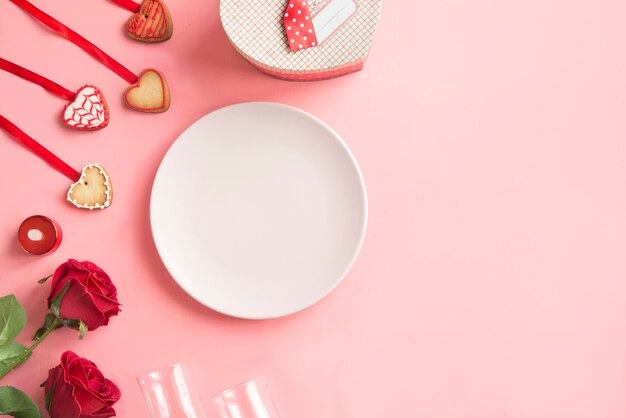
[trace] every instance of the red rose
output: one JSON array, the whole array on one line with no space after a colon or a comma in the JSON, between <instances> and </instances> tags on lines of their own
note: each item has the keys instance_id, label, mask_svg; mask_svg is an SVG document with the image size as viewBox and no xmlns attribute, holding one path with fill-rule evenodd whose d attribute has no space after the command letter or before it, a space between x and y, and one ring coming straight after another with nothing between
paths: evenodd
<instances>
[{"instance_id":1,"label":"red rose","mask_svg":"<svg viewBox=\"0 0 626 418\"><path fill-rule=\"evenodd\" d=\"M65 287L69 283L66 293L62 297L59 308L59 318L73 320L82 320L87 326L89 330L94 330L99 327L108 324L109 318L118 314L120 310L117 298L117 290L108 275L101 269L93 263L87 261L81 262L71 259L58 267L54 273L51 285L51 292L48 298L48 307L54 298L62 292Z\"/></svg>"},{"instance_id":2,"label":"red rose","mask_svg":"<svg viewBox=\"0 0 626 418\"><path fill-rule=\"evenodd\" d=\"M46 408L52 418L90 418L97 417L101 418L117 416L112 406L120 399L121 393L117 385L104 377L102 373L93 362L81 357L70 351L66 351L61 358L61 364L50 370L48 378L44 384Z\"/></svg>"}]
</instances>

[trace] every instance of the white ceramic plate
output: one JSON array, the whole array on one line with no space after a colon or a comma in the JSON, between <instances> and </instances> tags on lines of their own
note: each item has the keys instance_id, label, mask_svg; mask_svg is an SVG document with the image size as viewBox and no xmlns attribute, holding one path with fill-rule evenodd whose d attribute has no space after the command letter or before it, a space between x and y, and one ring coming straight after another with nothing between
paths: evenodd
<instances>
[{"instance_id":1,"label":"white ceramic plate","mask_svg":"<svg viewBox=\"0 0 626 418\"><path fill-rule=\"evenodd\" d=\"M165 156L156 174L151 197L151 225L156 247L166 267L179 285L202 304L225 314L242 318L259 319L288 315L310 306L328 294L346 275L358 255L365 233L367 218L366 190L357 162L338 134L320 120L305 112L292 107L270 103L245 103L220 109L198 120L177 139Z\"/></svg>"}]
</instances>

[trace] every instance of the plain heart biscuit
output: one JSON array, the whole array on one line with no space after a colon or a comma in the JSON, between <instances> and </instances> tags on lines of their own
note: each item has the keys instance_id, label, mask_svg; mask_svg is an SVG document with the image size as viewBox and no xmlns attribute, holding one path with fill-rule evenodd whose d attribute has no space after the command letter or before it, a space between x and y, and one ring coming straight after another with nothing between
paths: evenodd
<instances>
[{"instance_id":1,"label":"plain heart biscuit","mask_svg":"<svg viewBox=\"0 0 626 418\"><path fill-rule=\"evenodd\" d=\"M137 40L145 42L161 42L170 39L174 30L170 13L165 3L161 0L143 0L141 4L139 12L133 15L128 21L127 28L127 32L130 37Z\"/></svg>"},{"instance_id":2,"label":"plain heart biscuit","mask_svg":"<svg viewBox=\"0 0 626 418\"><path fill-rule=\"evenodd\" d=\"M131 108L138 111L155 113L168 111L170 104L170 94L168 86L164 76L158 71L153 69L148 69L143 71L139 74L137 83L130 86L126 89L124 97L127 105Z\"/></svg>"},{"instance_id":3,"label":"plain heart biscuit","mask_svg":"<svg viewBox=\"0 0 626 418\"><path fill-rule=\"evenodd\" d=\"M113 196L112 183L107 173L102 167L97 164L91 164L83 168L80 179L69 188L67 195L67 200L75 206L79 208L90 209L105 209L111 205Z\"/></svg>"}]
</instances>

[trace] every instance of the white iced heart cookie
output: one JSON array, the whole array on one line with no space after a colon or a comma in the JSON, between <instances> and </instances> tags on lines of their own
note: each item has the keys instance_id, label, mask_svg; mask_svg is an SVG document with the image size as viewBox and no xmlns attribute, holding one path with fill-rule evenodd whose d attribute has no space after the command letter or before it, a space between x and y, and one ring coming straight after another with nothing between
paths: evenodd
<instances>
[{"instance_id":1,"label":"white iced heart cookie","mask_svg":"<svg viewBox=\"0 0 626 418\"><path fill-rule=\"evenodd\" d=\"M67 200L75 206L79 208L88 209L105 209L111 205L113 196L112 183L107 173L102 167L97 164L91 164L83 168L80 179L69 188L67 195Z\"/></svg>"},{"instance_id":2,"label":"white iced heart cookie","mask_svg":"<svg viewBox=\"0 0 626 418\"><path fill-rule=\"evenodd\" d=\"M80 130L97 130L106 127L109 123L110 118L108 106L103 94L97 87L90 85L85 85L78 90L74 100L65 107L63 113L63 121L69 127Z\"/></svg>"}]
</instances>

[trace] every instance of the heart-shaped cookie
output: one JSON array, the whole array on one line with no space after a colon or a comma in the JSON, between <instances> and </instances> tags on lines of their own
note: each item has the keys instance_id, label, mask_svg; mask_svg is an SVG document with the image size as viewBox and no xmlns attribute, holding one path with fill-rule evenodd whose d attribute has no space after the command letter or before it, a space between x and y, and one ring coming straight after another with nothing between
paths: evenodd
<instances>
[{"instance_id":1,"label":"heart-shaped cookie","mask_svg":"<svg viewBox=\"0 0 626 418\"><path fill-rule=\"evenodd\" d=\"M357 71L363 68L373 41L380 17L382 0L263 0L220 0L220 13L222 25L233 46L241 55L258 69L275 77L297 81L316 80L340 76Z\"/></svg>"},{"instance_id":2,"label":"heart-shaped cookie","mask_svg":"<svg viewBox=\"0 0 626 418\"><path fill-rule=\"evenodd\" d=\"M78 90L73 101L64 107L63 114L63 121L69 127L80 130L97 130L106 127L109 123L110 116L107 103L102 93L97 87L89 85L85 85Z\"/></svg>"},{"instance_id":3,"label":"heart-shaped cookie","mask_svg":"<svg viewBox=\"0 0 626 418\"><path fill-rule=\"evenodd\" d=\"M90 164L83 168L80 179L69 188L67 195L67 200L75 206L79 208L90 209L105 209L111 205L113 196L112 183L107 173L102 167L97 164Z\"/></svg>"},{"instance_id":4,"label":"heart-shaped cookie","mask_svg":"<svg viewBox=\"0 0 626 418\"><path fill-rule=\"evenodd\" d=\"M139 74L137 83L130 86L126 89L124 97L127 105L131 108L138 111L158 113L168 111L170 104L170 94L168 86L164 76L159 71L152 69L148 69L143 71Z\"/></svg>"},{"instance_id":5,"label":"heart-shaped cookie","mask_svg":"<svg viewBox=\"0 0 626 418\"><path fill-rule=\"evenodd\" d=\"M161 42L171 38L173 31L172 19L168 8L162 0L143 0L141 4L139 12L133 15L128 21L127 28L127 32L130 37L137 40L145 42Z\"/></svg>"}]
</instances>

